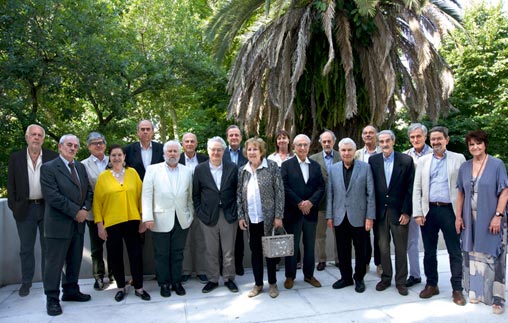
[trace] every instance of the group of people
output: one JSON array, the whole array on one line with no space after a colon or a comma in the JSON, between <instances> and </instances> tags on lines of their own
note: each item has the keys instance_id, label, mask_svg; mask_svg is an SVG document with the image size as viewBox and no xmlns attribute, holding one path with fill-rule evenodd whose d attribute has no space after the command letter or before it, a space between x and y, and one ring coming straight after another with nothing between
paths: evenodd
<instances>
[{"instance_id":1,"label":"group of people","mask_svg":"<svg viewBox=\"0 0 508 323\"><path fill-rule=\"evenodd\" d=\"M106 154L107 139L98 132L89 133L86 143L91 156L81 162L74 159L80 147L79 139L71 134L63 135L58 144L59 154L42 148L45 132L39 125L29 125L25 134L27 148L12 154L9 163L8 202L16 220L21 246L22 283L19 296L29 295L35 269L34 246L38 229L42 253L42 271L48 316L61 315L60 283L62 287L62 301L88 302L92 296L80 292L78 282L83 250L85 225L89 230L95 290L106 288L106 279L117 286L115 301L122 301L127 295L126 285L131 284L137 297L147 301L152 297L143 287L143 245L148 238L152 241L156 277L162 297L186 294L183 284L194 275L204 286L201 292L208 293L219 287L220 276L230 292L239 292L234 276L243 275L244 234L247 230L254 284L247 296L255 297L264 291L264 261L267 268L269 297L279 296L276 273L281 259L263 257L262 237L283 229L294 236L294 255L284 259L286 290L294 287L300 262L304 281L314 287L322 287L313 272L326 269L326 243L327 226L334 235L335 248L333 257L342 277L331 286L338 290L353 285L356 292L363 293L366 288L364 280L373 252L376 269L382 279L374 286L378 292L390 288L393 278L399 295L408 295L408 287L421 283L418 246L421 232L424 248L424 270L427 282L419 297L428 298L438 294L437 249L439 230L443 235L449 255L453 303L464 305L463 287L468 293L469 302L491 304L495 314L504 312L505 291L508 182L504 162L487 154L488 136L481 130L468 132L465 143L474 159L466 161L464 156L447 150L448 129L437 126L428 131L423 124L412 124L407 131L412 148L403 153L394 151L395 135L391 130L379 131L369 125L362 130L363 148L359 149L351 138L341 138L335 151L336 135L327 129L318 138L323 150L309 157L311 138L300 133L292 139L283 129L275 134L276 151L268 156L266 142L256 137L248 139L242 147L242 131L234 124L226 130L227 144L219 135L207 140L207 156L196 152L198 141L193 133L184 134L181 141L171 140L163 145L153 141L154 127L151 121L142 119L137 128L139 141L128 146L110 145ZM132 280L126 282L123 255L125 242ZM396 270L392 266L390 247L393 240ZM352 265L352 248L356 257L354 271ZM104 241L107 249L107 262L104 258ZM429 134L430 146L425 143Z\"/></svg>"}]
</instances>

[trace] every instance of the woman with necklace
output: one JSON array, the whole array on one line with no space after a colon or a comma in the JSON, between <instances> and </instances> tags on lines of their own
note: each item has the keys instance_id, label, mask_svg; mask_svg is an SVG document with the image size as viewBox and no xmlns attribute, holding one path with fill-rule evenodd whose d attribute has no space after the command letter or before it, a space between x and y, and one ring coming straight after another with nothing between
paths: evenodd
<instances>
[{"instance_id":1,"label":"woman with necklace","mask_svg":"<svg viewBox=\"0 0 508 323\"><path fill-rule=\"evenodd\" d=\"M499 159L487 154L488 136L483 130L470 131L466 136L466 144L473 158L461 165L458 176L457 183L458 190L456 216L456 227L457 233L461 232L461 245L463 252L464 287L469 294L469 301L474 304L480 302L491 305L495 314L501 314L504 310L505 297L506 253L507 226L506 221L506 206L508 199L508 180L504 163Z\"/></svg>"},{"instance_id":2,"label":"woman with necklace","mask_svg":"<svg viewBox=\"0 0 508 323\"><path fill-rule=\"evenodd\" d=\"M109 155L110 161L106 170L99 175L94 193L93 209L95 221L97 224L99 237L106 241L108 256L114 277L117 283L118 290L114 298L118 302L122 301L126 294L123 255L123 243L125 242L129 258L130 268L135 290L135 295L146 301L150 300L150 295L143 289L142 246L140 234L146 230L141 220L141 201L142 183L140 177L134 169L126 166L125 161L125 153L121 145L112 145L109 149Z\"/></svg>"}]
</instances>

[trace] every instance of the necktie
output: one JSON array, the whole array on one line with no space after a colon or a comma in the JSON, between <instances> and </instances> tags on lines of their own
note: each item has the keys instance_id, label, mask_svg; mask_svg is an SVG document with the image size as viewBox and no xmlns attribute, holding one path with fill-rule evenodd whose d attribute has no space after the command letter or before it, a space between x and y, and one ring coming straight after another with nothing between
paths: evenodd
<instances>
[{"instance_id":1,"label":"necktie","mask_svg":"<svg viewBox=\"0 0 508 323\"><path fill-rule=\"evenodd\" d=\"M73 179L73 180L78 187L79 189L81 198L83 198L81 190L81 187L79 179L76 171L75 166L73 162L70 162L68 165L71 170L71 175Z\"/></svg>"}]
</instances>

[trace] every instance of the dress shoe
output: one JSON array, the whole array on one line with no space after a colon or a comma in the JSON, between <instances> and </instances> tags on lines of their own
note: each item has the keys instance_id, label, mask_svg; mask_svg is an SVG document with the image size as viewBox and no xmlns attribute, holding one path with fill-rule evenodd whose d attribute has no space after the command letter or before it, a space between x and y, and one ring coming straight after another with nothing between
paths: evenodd
<instances>
[{"instance_id":1,"label":"dress shoe","mask_svg":"<svg viewBox=\"0 0 508 323\"><path fill-rule=\"evenodd\" d=\"M77 293L73 294L63 294L62 297L62 301L67 301L82 302L86 302L91 300L91 296L87 294L84 294L78 291Z\"/></svg>"},{"instance_id":2,"label":"dress shoe","mask_svg":"<svg viewBox=\"0 0 508 323\"><path fill-rule=\"evenodd\" d=\"M217 288L218 287L218 283L210 282L210 281L203 287L202 292L204 293L208 293Z\"/></svg>"},{"instance_id":3,"label":"dress shoe","mask_svg":"<svg viewBox=\"0 0 508 323\"><path fill-rule=\"evenodd\" d=\"M167 284L162 284L160 287L160 294L161 296L166 298L171 296L171 290L169 285Z\"/></svg>"},{"instance_id":4,"label":"dress shoe","mask_svg":"<svg viewBox=\"0 0 508 323\"><path fill-rule=\"evenodd\" d=\"M200 283L205 284L209 281L208 280L207 276L203 274L204 275L197 275L197 277Z\"/></svg>"},{"instance_id":5,"label":"dress shoe","mask_svg":"<svg viewBox=\"0 0 508 323\"><path fill-rule=\"evenodd\" d=\"M426 285L424 289L420 292L419 297L425 299L430 298L435 295L438 295L439 293L439 288L436 286L434 286Z\"/></svg>"},{"instance_id":6,"label":"dress shoe","mask_svg":"<svg viewBox=\"0 0 508 323\"><path fill-rule=\"evenodd\" d=\"M172 284L172 289L177 295L182 296L186 294L186 292L181 283L176 283Z\"/></svg>"},{"instance_id":7,"label":"dress shoe","mask_svg":"<svg viewBox=\"0 0 508 323\"><path fill-rule=\"evenodd\" d=\"M151 296L144 290L142 290L142 292L135 291L135 296L140 297L142 300L147 301L151 300Z\"/></svg>"},{"instance_id":8,"label":"dress shoe","mask_svg":"<svg viewBox=\"0 0 508 323\"><path fill-rule=\"evenodd\" d=\"M314 287L320 287L322 286L320 282L313 276L314 277L308 278L304 278L304 281L308 283Z\"/></svg>"},{"instance_id":9,"label":"dress shoe","mask_svg":"<svg viewBox=\"0 0 508 323\"><path fill-rule=\"evenodd\" d=\"M47 304L47 314L50 316L54 316L61 315L62 313L62 309L58 300L54 299L48 299Z\"/></svg>"},{"instance_id":10,"label":"dress shoe","mask_svg":"<svg viewBox=\"0 0 508 323\"><path fill-rule=\"evenodd\" d=\"M236 284L231 280L229 280L224 283L224 284L230 291L234 293L238 292L238 288Z\"/></svg>"},{"instance_id":11,"label":"dress shoe","mask_svg":"<svg viewBox=\"0 0 508 323\"><path fill-rule=\"evenodd\" d=\"M325 269L326 265L326 263L324 262L319 262L316 268L318 272L319 271L323 271Z\"/></svg>"},{"instance_id":12,"label":"dress shoe","mask_svg":"<svg viewBox=\"0 0 508 323\"><path fill-rule=\"evenodd\" d=\"M297 269L301 269L302 267L302 266L301 262L297 262L297 266L296 267Z\"/></svg>"},{"instance_id":13,"label":"dress shoe","mask_svg":"<svg viewBox=\"0 0 508 323\"><path fill-rule=\"evenodd\" d=\"M19 292L19 296L24 297L29 295L31 286L31 283L23 283L20 287Z\"/></svg>"},{"instance_id":14,"label":"dress shoe","mask_svg":"<svg viewBox=\"0 0 508 323\"><path fill-rule=\"evenodd\" d=\"M397 285L396 286L396 287L400 295L405 296L409 295L408 294L408 288L403 284L399 284Z\"/></svg>"},{"instance_id":15,"label":"dress shoe","mask_svg":"<svg viewBox=\"0 0 508 323\"><path fill-rule=\"evenodd\" d=\"M263 290L263 285L260 286L254 285L250 292L249 290L248 297L250 298L254 297L260 294Z\"/></svg>"},{"instance_id":16,"label":"dress shoe","mask_svg":"<svg viewBox=\"0 0 508 323\"><path fill-rule=\"evenodd\" d=\"M190 278L190 275L181 275L181 282L183 283L187 282Z\"/></svg>"},{"instance_id":17,"label":"dress shoe","mask_svg":"<svg viewBox=\"0 0 508 323\"><path fill-rule=\"evenodd\" d=\"M115 295L114 297L115 301L120 302L124 299L126 294L125 291L126 290L119 290Z\"/></svg>"},{"instance_id":18,"label":"dress shoe","mask_svg":"<svg viewBox=\"0 0 508 323\"><path fill-rule=\"evenodd\" d=\"M105 285L103 279L104 278L97 278L95 281L94 286L93 286L95 290L99 291L103 290Z\"/></svg>"},{"instance_id":19,"label":"dress shoe","mask_svg":"<svg viewBox=\"0 0 508 323\"><path fill-rule=\"evenodd\" d=\"M453 302L458 305L460 306L464 306L466 303L466 301L463 295L462 291L458 291L458 290L452 292Z\"/></svg>"},{"instance_id":20,"label":"dress shoe","mask_svg":"<svg viewBox=\"0 0 508 323\"><path fill-rule=\"evenodd\" d=\"M381 280L381 281L377 283L376 288L377 291L383 291L392 285L391 284L390 282L386 282Z\"/></svg>"},{"instance_id":21,"label":"dress shoe","mask_svg":"<svg viewBox=\"0 0 508 323\"><path fill-rule=\"evenodd\" d=\"M279 296L279 291L276 284L270 284L269 287L269 296L272 298L277 298L275 297Z\"/></svg>"},{"instance_id":22,"label":"dress shoe","mask_svg":"<svg viewBox=\"0 0 508 323\"><path fill-rule=\"evenodd\" d=\"M241 276L245 275L244 274L244 268L242 267L237 267L236 270L236 275Z\"/></svg>"},{"instance_id":23,"label":"dress shoe","mask_svg":"<svg viewBox=\"0 0 508 323\"><path fill-rule=\"evenodd\" d=\"M406 283L406 287L410 287L415 285L421 283L421 278L416 278L413 276L409 276L409 278L408 278Z\"/></svg>"},{"instance_id":24,"label":"dress shoe","mask_svg":"<svg viewBox=\"0 0 508 323\"><path fill-rule=\"evenodd\" d=\"M294 285L294 279L289 277L287 277L284 283L284 287L287 289L292 289Z\"/></svg>"},{"instance_id":25,"label":"dress shoe","mask_svg":"<svg viewBox=\"0 0 508 323\"><path fill-rule=\"evenodd\" d=\"M344 288L348 286L352 286L354 284L352 280L349 280L341 279L337 281L332 285L333 290L334 289L340 289Z\"/></svg>"},{"instance_id":26,"label":"dress shoe","mask_svg":"<svg viewBox=\"0 0 508 323\"><path fill-rule=\"evenodd\" d=\"M355 291L358 293L363 293L365 290L366 289L365 284L363 280L359 281L355 281Z\"/></svg>"}]
</instances>

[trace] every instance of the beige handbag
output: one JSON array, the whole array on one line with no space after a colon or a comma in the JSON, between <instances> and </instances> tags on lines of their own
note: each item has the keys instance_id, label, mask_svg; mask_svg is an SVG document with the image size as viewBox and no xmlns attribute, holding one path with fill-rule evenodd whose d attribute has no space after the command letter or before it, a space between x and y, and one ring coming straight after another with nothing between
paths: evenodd
<instances>
[{"instance_id":1,"label":"beige handbag","mask_svg":"<svg viewBox=\"0 0 508 323\"><path fill-rule=\"evenodd\" d=\"M284 233L285 234L275 235L275 228L272 228L272 236L263 236L262 241L263 255L268 258L274 258L292 256L294 255L294 234L288 234L283 227Z\"/></svg>"}]
</instances>

